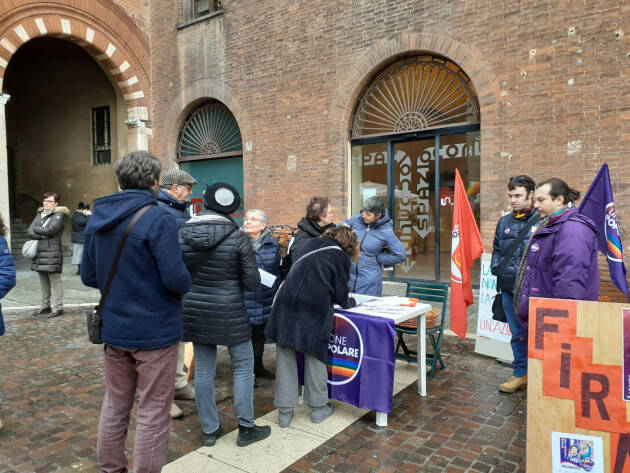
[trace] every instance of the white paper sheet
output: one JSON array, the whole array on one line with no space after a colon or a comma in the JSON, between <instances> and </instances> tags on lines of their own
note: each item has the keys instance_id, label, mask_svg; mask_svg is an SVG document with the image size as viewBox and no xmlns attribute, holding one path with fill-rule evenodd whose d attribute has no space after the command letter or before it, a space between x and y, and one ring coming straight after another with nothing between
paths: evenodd
<instances>
[{"instance_id":1,"label":"white paper sheet","mask_svg":"<svg viewBox=\"0 0 630 473\"><path fill-rule=\"evenodd\" d=\"M261 277L261 284L267 287L271 288L274 284L276 279L278 279L274 275L263 270L259 268L259 272Z\"/></svg>"}]
</instances>

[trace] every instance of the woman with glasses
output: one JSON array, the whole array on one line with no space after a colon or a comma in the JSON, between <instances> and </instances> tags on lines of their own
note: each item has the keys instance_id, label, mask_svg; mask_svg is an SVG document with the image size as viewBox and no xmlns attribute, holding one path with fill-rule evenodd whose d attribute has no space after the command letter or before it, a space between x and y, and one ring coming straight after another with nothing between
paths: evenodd
<instances>
[{"instance_id":1,"label":"woman with glasses","mask_svg":"<svg viewBox=\"0 0 630 473\"><path fill-rule=\"evenodd\" d=\"M254 374L256 378L273 379L274 375L263 367L263 358L265 339L264 330L271 311L272 304L280 281L280 258L278 240L272 236L268 227L268 220L265 212L258 209L252 209L245 214L243 230L250 238L254 251L258 268L277 277L271 287L260 284L254 291L244 291L245 304L252 330L252 343L254 355Z\"/></svg>"},{"instance_id":2,"label":"woman with glasses","mask_svg":"<svg viewBox=\"0 0 630 473\"><path fill-rule=\"evenodd\" d=\"M41 290L41 296L40 309L30 315L36 316L42 314L48 314L48 318L58 317L63 314L63 288L61 276L63 261L63 251L61 239L66 219L71 215L68 208L59 205L59 197L57 193L46 191L43 195L43 208L39 209L38 213L28 229L28 235L30 239L38 240L37 253L31 265L31 270L38 272Z\"/></svg>"}]
</instances>

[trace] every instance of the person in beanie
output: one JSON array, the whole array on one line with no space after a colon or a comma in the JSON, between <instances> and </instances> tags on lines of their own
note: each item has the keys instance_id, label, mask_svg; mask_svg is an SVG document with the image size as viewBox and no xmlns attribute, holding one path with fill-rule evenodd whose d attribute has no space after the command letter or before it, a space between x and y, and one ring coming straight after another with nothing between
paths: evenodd
<instances>
[{"instance_id":1,"label":"person in beanie","mask_svg":"<svg viewBox=\"0 0 630 473\"><path fill-rule=\"evenodd\" d=\"M86 228L81 274L82 284L104 290L118 247L132 219L142 211L127 240L102 311L102 337L104 348L106 390L98 426L97 455L101 472L126 472L128 464L125 454L125 443L135 396L139 397L133 458L134 472L160 472L166 459L171 428L170 407L172 403L178 344L182 337L182 297L190 288L191 278L182 260L175 220L167 211L157 205L158 182L161 166L157 158L145 151L135 151L122 158L114 167L121 191L94 201L94 210Z\"/></svg>"},{"instance_id":2,"label":"person in beanie","mask_svg":"<svg viewBox=\"0 0 630 473\"><path fill-rule=\"evenodd\" d=\"M192 193L192 187L198 183L191 175L184 171L177 168L166 169L162 174L160 188L158 198L158 205L168 211L175 219L178 230L190 217L189 211L190 203L189 199ZM175 385L174 400L195 400L195 395L194 389L187 381L187 377L184 369L185 347L185 343L180 342L178 349L178 357L175 381ZM183 411L173 402L171 406L170 414L172 418L177 418L183 416Z\"/></svg>"},{"instance_id":3,"label":"person in beanie","mask_svg":"<svg viewBox=\"0 0 630 473\"><path fill-rule=\"evenodd\" d=\"M527 387L527 373L528 351L524 329L516 319L513 302L514 285L519 264L532 235L536 230L539 219L538 213L534 207L534 198L535 182L529 176L521 175L510 178L507 187L508 191L507 196L509 200L512 212L500 218L496 226L491 264L491 271L497 278L501 295L501 300L505 315L512 335L511 346L513 353L513 375L498 387L500 391L510 393ZM522 230L527 226L531 228L516 248L512 248ZM505 268L500 275L498 272L503 264ZM504 259L512 252L508 263Z\"/></svg>"},{"instance_id":4,"label":"person in beanie","mask_svg":"<svg viewBox=\"0 0 630 473\"><path fill-rule=\"evenodd\" d=\"M206 188L203 201L205 209L201 214L190 219L181 227L179 239L185 263L192 277L193 283L191 291L185 295L183 302L184 326L184 340L193 342L195 361L195 386L197 407L202 426L204 446L213 446L221 432L214 390L214 381L216 369L217 345L227 346L233 366L234 402L235 414L239 427L237 446L246 446L270 436L270 426L256 426L254 422L253 399L254 373L250 323L244 300L243 290L253 291L260 283L260 276L250 238L240 230L230 214L240 207L240 196L235 188L226 183L216 183Z\"/></svg>"},{"instance_id":5,"label":"person in beanie","mask_svg":"<svg viewBox=\"0 0 630 473\"><path fill-rule=\"evenodd\" d=\"M250 238L256 257L257 267L275 276L276 280L271 288L261 284L253 291L245 291L245 302L252 330L252 341L254 356L254 378L273 379L275 375L264 368L263 361L265 339L264 330L271 311L273 300L280 283L280 257L278 240L272 236L268 227L268 221L266 213L259 209L252 209L245 214L243 230Z\"/></svg>"}]
</instances>

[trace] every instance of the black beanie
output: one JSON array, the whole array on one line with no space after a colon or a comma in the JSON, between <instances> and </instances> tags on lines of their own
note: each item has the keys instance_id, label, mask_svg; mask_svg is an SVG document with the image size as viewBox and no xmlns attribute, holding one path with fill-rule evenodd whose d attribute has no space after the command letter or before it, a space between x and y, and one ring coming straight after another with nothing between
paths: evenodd
<instances>
[{"instance_id":1,"label":"black beanie","mask_svg":"<svg viewBox=\"0 0 630 473\"><path fill-rule=\"evenodd\" d=\"M224 215L228 215L236 211L240 206L241 201L240 196L236 188L226 183L215 183L207 186L203 196L204 202L204 206L208 209L213 210Z\"/></svg>"}]
</instances>

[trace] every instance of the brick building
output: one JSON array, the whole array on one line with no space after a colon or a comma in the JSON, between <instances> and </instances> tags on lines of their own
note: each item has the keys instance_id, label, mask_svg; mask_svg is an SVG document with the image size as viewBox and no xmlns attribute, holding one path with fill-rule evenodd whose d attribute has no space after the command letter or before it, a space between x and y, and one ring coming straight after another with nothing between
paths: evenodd
<instances>
[{"instance_id":1,"label":"brick building","mask_svg":"<svg viewBox=\"0 0 630 473\"><path fill-rule=\"evenodd\" d=\"M170 0L36 2L17 0L0 2L0 74L4 76L3 93L13 96L6 106L7 126L0 106L0 130L15 156L8 172L0 166L0 177L14 189L0 196L4 216L12 197L24 192L29 141L25 136L18 151L11 149L11 142L20 142L22 128L12 132L12 122L26 123L11 88L19 89L20 81L11 78L12 58L32 38L68 40L87 51L109 81L110 163L132 148L147 146L162 159L165 167L180 166L195 174L200 182L226 178L243 190L245 208L265 208L273 224L296 224L311 194L329 195L339 218L360 211L362 199L372 194L385 197L409 256L394 276L448 279L452 188L455 168L460 170L488 249L497 219L507 208L503 197L508 176L525 173L538 180L556 175L584 193L604 160L609 164L621 230L630 230L630 166L623 164L624 148L630 141L630 32L624 33L630 19L630 6L622 1L581 2L570 0L527 2L338 0L334 1ZM90 200L114 185L99 176L112 170L95 165L95 150L103 143L90 136L90 115L108 100L81 104L88 112L74 121L75 128L85 121L86 157L67 151L64 158L49 158L68 175L53 175L53 183L67 200ZM41 43L28 58L40 56L52 45ZM68 190L68 180L79 171L82 183ZM56 121L38 125L56 134ZM92 116L92 130L102 122Z\"/></svg>"}]
</instances>

